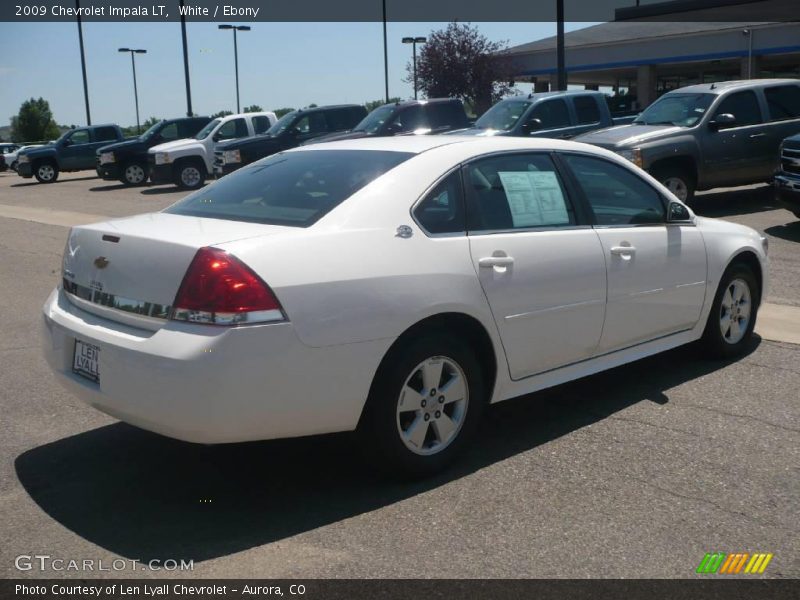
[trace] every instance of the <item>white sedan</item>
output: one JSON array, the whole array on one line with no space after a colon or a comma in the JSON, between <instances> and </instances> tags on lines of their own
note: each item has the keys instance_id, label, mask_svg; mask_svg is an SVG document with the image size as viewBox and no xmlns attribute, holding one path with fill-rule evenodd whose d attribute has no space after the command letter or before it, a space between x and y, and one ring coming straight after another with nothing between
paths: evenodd
<instances>
[{"instance_id":1,"label":"white sedan","mask_svg":"<svg viewBox=\"0 0 800 600\"><path fill-rule=\"evenodd\" d=\"M62 282L44 304L45 355L60 381L85 402L128 423L175 438L202 443L222 443L359 430L370 454L397 471L424 475L442 467L469 441L486 405L566 382L697 340L714 356L734 356L748 345L767 282L767 243L756 231L740 225L698 217L652 177L611 152L584 144L544 139L415 136L336 142L299 148L261 160L190 195L163 211L72 228L65 251Z\"/></svg>"}]
</instances>

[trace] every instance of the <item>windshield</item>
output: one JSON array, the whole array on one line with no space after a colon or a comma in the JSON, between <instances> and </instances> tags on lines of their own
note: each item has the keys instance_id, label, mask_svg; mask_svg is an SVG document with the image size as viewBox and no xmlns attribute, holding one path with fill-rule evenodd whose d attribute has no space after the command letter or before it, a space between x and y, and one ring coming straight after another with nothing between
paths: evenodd
<instances>
[{"instance_id":1,"label":"windshield","mask_svg":"<svg viewBox=\"0 0 800 600\"><path fill-rule=\"evenodd\" d=\"M214 129L221 121L220 119L213 119L201 130L194 136L195 139L200 140L205 139Z\"/></svg>"},{"instance_id":2,"label":"windshield","mask_svg":"<svg viewBox=\"0 0 800 600\"><path fill-rule=\"evenodd\" d=\"M684 127L692 127L701 119L712 102L715 96L711 94L697 93L699 94L668 93L656 101L636 118L632 123L647 125L672 125Z\"/></svg>"},{"instance_id":3,"label":"windshield","mask_svg":"<svg viewBox=\"0 0 800 600\"><path fill-rule=\"evenodd\" d=\"M391 118L395 111L395 105L386 105L378 108L369 113L365 118L354 127L354 131L366 132L370 134L376 133L384 124L391 120Z\"/></svg>"},{"instance_id":4,"label":"windshield","mask_svg":"<svg viewBox=\"0 0 800 600\"><path fill-rule=\"evenodd\" d=\"M369 183L415 154L387 151L346 150L310 150L277 154L241 169L194 193L164 211L171 214L300 227L308 227Z\"/></svg>"},{"instance_id":5,"label":"windshield","mask_svg":"<svg viewBox=\"0 0 800 600\"><path fill-rule=\"evenodd\" d=\"M294 120L298 112L293 110L292 112L288 113L282 117L273 125L265 132L265 135L276 136L285 131Z\"/></svg>"},{"instance_id":6,"label":"windshield","mask_svg":"<svg viewBox=\"0 0 800 600\"><path fill-rule=\"evenodd\" d=\"M151 126L148 130L147 130L139 136L141 140L146 140L153 135L158 132L164 123L164 121L161 121Z\"/></svg>"},{"instance_id":7,"label":"windshield","mask_svg":"<svg viewBox=\"0 0 800 600\"><path fill-rule=\"evenodd\" d=\"M475 122L475 127L479 128L500 130L507 131L513 129L527 109L531 105L531 101L521 100L507 100L494 105Z\"/></svg>"}]
</instances>

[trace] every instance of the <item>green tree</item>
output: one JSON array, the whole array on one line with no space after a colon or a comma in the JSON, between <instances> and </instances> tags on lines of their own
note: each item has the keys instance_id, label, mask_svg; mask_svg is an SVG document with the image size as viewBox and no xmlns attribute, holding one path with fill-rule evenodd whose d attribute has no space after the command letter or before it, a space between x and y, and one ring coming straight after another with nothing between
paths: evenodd
<instances>
[{"instance_id":1,"label":"green tree","mask_svg":"<svg viewBox=\"0 0 800 600\"><path fill-rule=\"evenodd\" d=\"M211 115L211 119L218 118L219 118L227 116L234 114L233 112L226 110L222 110L218 112Z\"/></svg>"},{"instance_id":2,"label":"green tree","mask_svg":"<svg viewBox=\"0 0 800 600\"><path fill-rule=\"evenodd\" d=\"M467 24L452 22L445 29L431 32L427 43L423 45L417 60L417 86L428 98L449 97L458 98L472 106L477 114L481 114L504 96L511 92L513 71L510 59L507 54L507 42L492 42L479 32L478 28ZM413 63L408 61L406 82L413 83Z\"/></svg>"},{"instance_id":3,"label":"green tree","mask_svg":"<svg viewBox=\"0 0 800 600\"><path fill-rule=\"evenodd\" d=\"M285 115L289 113L294 111L296 109L292 108L285 107L283 108L275 109L274 112L277 118L280 118Z\"/></svg>"},{"instance_id":4,"label":"green tree","mask_svg":"<svg viewBox=\"0 0 800 600\"><path fill-rule=\"evenodd\" d=\"M48 102L41 97L37 99L32 98L22 103L18 115L11 117L12 139L19 142L29 142L53 139L59 137L59 129L55 122Z\"/></svg>"},{"instance_id":5,"label":"green tree","mask_svg":"<svg viewBox=\"0 0 800 600\"><path fill-rule=\"evenodd\" d=\"M254 105L246 106L243 110L244 113L250 113L263 112L264 109L260 106L256 104L252 104Z\"/></svg>"},{"instance_id":6,"label":"green tree","mask_svg":"<svg viewBox=\"0 0 800 600\"><path fill-rule=\"evenodd\" d=\"M365 107L368 113L377 108L387 103L384 98L365 102ZM389 99L389 103L393 103L400 102L402 99L399 97L392 97Z\"/></svg>"}]
</instances>

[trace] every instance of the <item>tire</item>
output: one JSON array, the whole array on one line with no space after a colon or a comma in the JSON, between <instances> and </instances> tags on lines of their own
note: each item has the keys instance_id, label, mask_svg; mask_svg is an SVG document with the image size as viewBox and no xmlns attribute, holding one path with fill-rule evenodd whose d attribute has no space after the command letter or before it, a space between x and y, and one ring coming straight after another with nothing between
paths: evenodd
<instances>
[{"instance_id":1,"label":"tire","mask_svg":"<svg viewBox=\"0 0 800 600\"><path fill-rule=\"evenodd\" d=\"M148 170L147 165L136 161L132 161L123 164L119 178L122 183L128 186L135 186L142 185L147 182L148 176Z\"/></svg>"},{"instance_id":2,"label":"tire","mask_svg":"<svg viewBox=\"0 0 800 600\"><path fill-rule=\"evenodd\" d=\"M750 343L757 316L758 307L760 302L760 291L755 275L749 267L741 263L732 263L724 273L714 299L701 342L708 355L715 358L731 358L743 354ZM730 318L732 312L735 319ZM736 327L730 323L737 323Z\"/></svg>"},{"instance_id":3,"label":"tire","mask_svg":"<svg viewBox=\"0 0 800 600\"><path fill-rule=\"evenodd\" d=\"M33 171L35 177L39 183L53 183L58 179L59 171L57 164L50 161L41 161L34 166Z\"/></svg>"},{"instance_id":4,"label":"tire","mask_svg":"<svg viewBox=\"0 0 800 600\"><path fill-rule=\"evenodd\" d=\"M652 175L676 196L680 200L688 205L693 201L696 188L696 182L694 176L688 171L679 167L673 167L667 166L654 169Z\"/></svg>"},{"instance_id":5,"label":"tire","mask_svg":"<svg viewBox=\"0 0 800 600\"><path fill-rule=\"evenodd\" d=\"M401 478L416 478L430 475L446 467L471 439L480 420L487 401L483 371L473 350L458 338L442 333L430 333L411 341L388 355L376 374L359 427L360 438L365 446L365 456L369 456L380 470ZM431 386L438 372L441 378ZM410 410L402 410L402 404Z\"/></svg>"},{"instance_id":6,"label":"tire","mask_svg":"<svg viewBox=\"0 0 800 600\"><path fill-rule=\"evenodd\" d=\"M207 175L205 166L201 161L190 159L180 162L175 166L174 175L174 183L182 189L191 190L199 189L203 185Z\"/></svg>"}]
</instances>

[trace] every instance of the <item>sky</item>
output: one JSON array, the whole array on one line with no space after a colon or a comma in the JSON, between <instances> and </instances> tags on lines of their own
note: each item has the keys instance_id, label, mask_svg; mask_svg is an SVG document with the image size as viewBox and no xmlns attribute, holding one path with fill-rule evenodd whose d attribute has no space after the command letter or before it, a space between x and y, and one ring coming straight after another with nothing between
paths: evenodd
<instances>
[{"instance_id":1,"label":"sky","mask_svg":"<svg viewBox=\"0 0 800 600\"><path fill-rule=\"evenodd\" d=\"M302 107L311 104L362 103L384 97L382 23L278 23L254 22L251 31L238 33L241 107L257 104L268 110L284 107ZM186 114L180 23L92 23L83 24L91 116L94 123L113 122L125 126L136 124L130 55L117 52L119 47L147 48L147 54L135 56L141 122L149 117L168 118ZM85 114L76 23L1 23L0 31L4 52L0 53L0 126L7 125L24 100L33 97L48 99L57 124L84 125ZM232 32L219 30L216 23L191 23L187 24L193 111L204 116L222 110L236 111ZM391 96L413 97L413 85L403 82L412 47L401 43L402 36L426 36L433 30L445 27L446 23L388 23L389 91ZM555 23L475 23L479 30L491 40L508 42L512 46L555 35ZM567 32L593 24L588 23L566 23Z\"/></svg>"}]
</instances>

